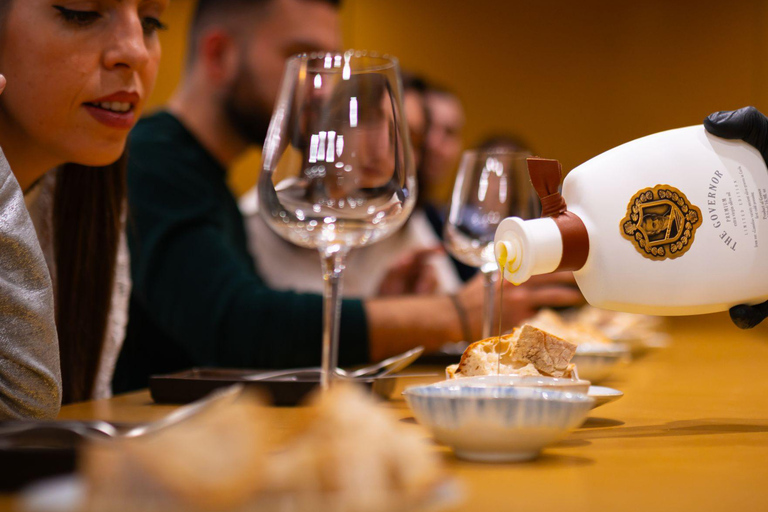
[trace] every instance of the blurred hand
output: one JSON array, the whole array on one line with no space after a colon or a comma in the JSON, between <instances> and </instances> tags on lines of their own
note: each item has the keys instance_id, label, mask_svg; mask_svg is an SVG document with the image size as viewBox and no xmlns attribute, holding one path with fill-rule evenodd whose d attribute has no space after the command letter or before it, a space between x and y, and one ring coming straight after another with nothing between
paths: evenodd
<instances>
[{"instance_id":1,"label":"blurred hand","mask_svg":"<svg viewBox=\"0 0 768 512\"><path fill-rule=\"evenodd\" d=\"M741 139L756 148L761 154L764 160L768 163L768 119L754 107L749 106L733 111L723 111L710 114L704 121L704 125L707 131L717 136L728 139ZM730 309L730 316L735 325L743 329L751 328L757 325L768 316L768 301L754 306L746 305L739 305Z\"/></svg>"},{"instance_id":2,"label":"blurred hand","mask_svg":"<svg viewBox=\"0 0 768 512\"><path fill-rule=\"evenodd\" d=\"M2 94L7 82L5 77L4 76L0 74L0 94Z\"/></svg>"},{"instance_id":3,"label":"blurred hand","mask_svg":"<svg viewBox=\"0 0 768 512\"><path fill-rule=\"evenodd\" d=\"M425 294L432 294L437 291L439 282L434 267L429 264L429 258L434 255L443 253L442 247L438 246L429 248L416 249L399 260L388 270L379 287L378 296Z\"/></svg>"},{"instance_id":4,"label":"blurred hand","mask_svg":"<svg viewBox=\"0 0 768 512\"><path fill-rule=\"evenodd\" d=\"M559 272L555 273L534 276L524 283L518 286L508 282L504 283L502 331L507 331L523 322L534 315L539 309L547 307L566 307L583 305L585 301L575 282L572 272ZM467 283L458 294L460 302L466 311L471 330L475 339L480 339L482 331L482 323L484 292L484 278L483 274L478 274ZM498 303L500 282L496 282L494 293ZM494 319L494 326L498 321L498 316ZM498 310L493 313L498 315Z\"/></svg>"}]
</instances>

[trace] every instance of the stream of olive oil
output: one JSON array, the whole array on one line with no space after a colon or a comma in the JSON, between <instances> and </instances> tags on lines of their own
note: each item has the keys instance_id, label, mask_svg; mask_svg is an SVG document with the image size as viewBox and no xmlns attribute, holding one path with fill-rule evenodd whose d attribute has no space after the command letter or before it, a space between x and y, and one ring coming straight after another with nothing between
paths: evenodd
<instances>
[{"instance_id":1,"label":"stream of olive oil","mask_svg":"<svg viewBox=\"0 0 768 512\"><path fill-rule=\"evenodd\" d=\"M522 255L517 251L510 260L506 249L503 245L497 259L499 271L500 286L498 310L498 333L495 347L498 354L496 374L500 376L501 349L500 345L501 341L504 297L503 292L505 281L505 271L508 270L513 273L519 270L522 260Z\"/></svg>"},{"instance_id":2,"label":"stream of olive oil","mask_svg":"<svg viewBox=\"0 0 768 512\"><path fill-rule=\"evenodd\" d=\"M500 284L499 289L498 314L498 332L496 344L496 351L498 355L496 373L500 376L500 366L502 353L501 352L501 338L502 330L503 308L504 297L503 292L505 280L504 275L508 257L506 249L503 249L500 253L497 260Z\"/></svg>"},{"instance_id":3,"label":"stream of olive oil","mask_svg":"<svg viewBox=\"0 0 768 512\"><path fill-rule=\"evenodd\" d=\"M498 333L496 345L496 350L498 354L497 365L497 375L500 375L501 347L500 345L501 341L502 328L503 308L503 303L504 273L504 267L500 258L499 264L500 280L500 288L498 308Z\"/></svg>"}]
</instances>

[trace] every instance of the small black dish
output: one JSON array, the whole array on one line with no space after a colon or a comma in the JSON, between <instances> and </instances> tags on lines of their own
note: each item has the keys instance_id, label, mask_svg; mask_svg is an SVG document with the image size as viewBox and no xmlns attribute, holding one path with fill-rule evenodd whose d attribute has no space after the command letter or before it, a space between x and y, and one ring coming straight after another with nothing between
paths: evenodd
<instances>
[{"instance_id":1,"label":"small black dish","mask_svg":"<svg viewBox=\"0 0 768 512\"><path fill-rule=\"evenodd\" d=\"M309 373L299 370L296 375L288 374L262 380L247 380L251 376L257 376L261 373L271 373L275 370L195 368L171 374L151 376L149 385L151 397L156 403L167 404L184 404L200 399L216 389L233 385L240 384L271 394L273 404L279 406L297 406L314 389L319 386L320 380L319 373ZM354 381L372 389L378 394L384 396L394 388L396 378L367 379L361 378Z\"/></svg>"}]
</instances>

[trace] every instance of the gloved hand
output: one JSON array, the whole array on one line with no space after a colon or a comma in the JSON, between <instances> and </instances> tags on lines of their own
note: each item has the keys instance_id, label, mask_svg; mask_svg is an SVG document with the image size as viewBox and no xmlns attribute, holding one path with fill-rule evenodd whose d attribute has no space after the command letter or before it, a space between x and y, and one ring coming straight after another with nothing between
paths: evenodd
<instances>
[{"instance_id":1,"label":"gloved hand","mask_svg":"<svg viewBox=\"0 0 768 512\"><path fill-rule=\"evenodd\" d=\"M750 106L733 111L723 111L710 114L704 121L704 125L707 131L717 136L728 139L741 139L753 146L760 152L764 160L768 163L768 119L754 107ZM737 305L730 309L729 313L734 324L743 329L751 328L757 325L768 316L768 301L754 306L744 305Z\"/></svg>"}]
</instances>

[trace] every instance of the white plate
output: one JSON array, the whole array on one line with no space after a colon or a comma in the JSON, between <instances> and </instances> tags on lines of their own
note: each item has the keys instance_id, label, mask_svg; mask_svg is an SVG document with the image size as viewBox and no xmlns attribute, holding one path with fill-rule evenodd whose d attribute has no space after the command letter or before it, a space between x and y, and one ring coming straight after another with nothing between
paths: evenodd
<instances>
[{"instance_id":1,"label":"white plate","mask_svg":"<svg viewBox=\"0 0 768 512\"><path fill-rule=\"evenodd\" d=\"M84 509L86 498L86 488L84 480L76 475L69 475L40 481L26 488L21 494L18 511L23 512L77 512ZM466 489L458 479L452 477L448 477L437 485L423 501L415 507L419 510L425 512L439 512L447 509L451 509L458 503L462 503L466 496ZM292 501L288 503L277 503L275 507L268 507L268 510L296 510Z\"/></svg>"},{"instance_id":2,"label":"white plate","mask_svg":"<svg viewBox=\"0 0 768 512\"><path fill-rule=\"evenodd\" d=\"M592 408L595 408L615 401L621 398L625 394L618 390L607 387L599 386L590 386L588 392L588 396L594 398L595 402Z\"/></svg>"},{"instance_id":3,"label":"white plate","mask_svg":"<svg viewBox=\"0 0 768 512\"><path fill-rule=\"evenodd\" d=\"M588 380L593 383L597 383L611 375L617 367L630 359L630 349L626 345L620 344L584 344L578 346L571 362L576 364L578 374L581 379Z\"/></svg>"},{"instance_id":4,"label":"white plate","mask_svg":"<svg viewBox=\"0 0 768 512\"><path fill-rule=\"evenodd\" d=\"M631 337L617 338L616 341L625 344L630 348L633 358L641 357L652 351L668 347L669 346L671 337L667 333L658 332L638 337Z\"/></svg>"},{"instance_id":5,"label":"white plate","mask_svg":"<svg viewBox=\"0 0 768 512\"><path fill-rule=\"evenodd\" d=\"M35 483L23 490L19 502L21 512L72 512L82 509L85 504L85 483L79 476L69 475L45 480Z\"/></svg>"},{"instance_id":6,"label":"white plate","mask_svg":"<svg viewBox=\"0 0 768 512\"><path fill-rule=\"evenodd\" d=\"M575 354L580 355L603 355L626 356L630 353L629 346L623 343L584 343L577 346Z\"/></svg>"}]
</instances>

